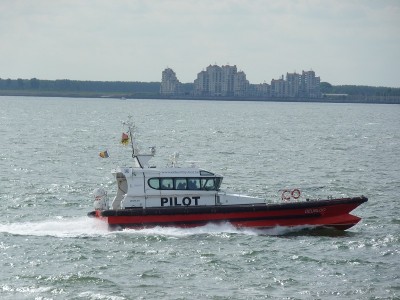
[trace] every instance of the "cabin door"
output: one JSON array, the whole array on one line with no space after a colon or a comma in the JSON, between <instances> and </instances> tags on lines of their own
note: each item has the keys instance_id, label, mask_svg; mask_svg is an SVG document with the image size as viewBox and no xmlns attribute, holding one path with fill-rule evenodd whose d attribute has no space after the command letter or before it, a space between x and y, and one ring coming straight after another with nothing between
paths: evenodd
<instances>
[{"instance_id":1,"label":"cabin door","mask_svg":"<svg viewBox=\"0 0 400 300\"><path fill-rule=\"evenodd\" d=\"M150 175L144 175L144 186L146 198L146 207L157 207L161 206L161 197L160 182L159 178L160 174L158 173L154 173L149 176Z\"/></svg>"}]
</instances>

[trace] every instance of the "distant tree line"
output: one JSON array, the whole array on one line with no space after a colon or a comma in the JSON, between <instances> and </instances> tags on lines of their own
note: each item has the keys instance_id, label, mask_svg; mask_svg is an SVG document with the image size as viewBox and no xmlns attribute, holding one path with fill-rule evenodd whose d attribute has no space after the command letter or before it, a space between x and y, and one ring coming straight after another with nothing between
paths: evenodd
<instances>
[{"instance_id":1,"label":"distant tree line","mask_svg":"<svg viewBox=\"0 0 400 300\"><path fill-rule=\"evenodd\" d=\"M63 79L65 80L41 80L34 78L29 80L25 79L0 79L0 89L5 90L28 90L49 91L53 91L94 92L103 92L107 93L111 92L124 93L133 93L137 92L144 93L158 93L160 89L160 82L124 82L118 81L114 82L104 81L80 81Z\"/></svg>"},{"instance_id":2,"label":"distant tree line","mask_svg":"<svg viewBox=\"0 0 400 300\"><path fill-rule=\"evenodd\" d=\"M400 88L382 87L363 86L349 85L340 85L334 86L329 83L325 82L321 82L320 87L322 94L346 94L350 96L400 96Z\"/></svg>"}]
</instances>

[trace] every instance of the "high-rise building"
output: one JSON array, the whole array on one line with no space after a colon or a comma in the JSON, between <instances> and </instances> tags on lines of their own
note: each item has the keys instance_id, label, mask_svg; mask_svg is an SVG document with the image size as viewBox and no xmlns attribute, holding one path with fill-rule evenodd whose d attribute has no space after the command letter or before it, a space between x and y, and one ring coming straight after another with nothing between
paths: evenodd
<instances>
[{"instance_id":1,"label":"high-rise building","mask_svg":"<svg viewBox=\"0 0 400 300\"><path fill-rule=\"evenodd\" d=\"M207 96L208 94L208 88L209 82L208 84L209 79L208 75L206 71L202 71L197 75L197 79L194 80L194 87L193 94L197 96Z\"/></svg>"},{"instance_id":2,"label":"high-rise building","mask_svg":"<svg viewBox=\"0 0 400 300\"><path fill-rule=\"evenodd\" d=\"M300 95L300 91L301 87L302 77L300 74L294 73L288 73L286 74L285 91L284 90L285 97L299 97Z\"/></svg>"},{"instance_id":3,"label":"high-rise building","mask_svg":"<svg viewBox=\"0 0 400 300\"><path fill-rule=\"evenodd\" d=\"M285 95L285 81L283 78L283 74L281 78L276 80L274 79L271 80L271 87L270 89L271 93L271 97L284 97Z\"/></svg>"},{"instance_id":4,"label":"high-rise building","mask_svg":"<svg viewBox=\"0 0 400 300\"><path fill-rule=\"evenodd\" d=\"M241 71L237 73L234 78L234 96L242 97L247 96L249 84L249 82L246 78L246 74L242 71Z\"/></svg>"},{"instance_id":5,"label":"high-rise building","mask_svg":"<svg viewBox=\"0 0 400 300\"><path fill-rule=\"evenodd\" d=\"M210 97L219 96L233 96L235 93L235 82L239 82L234 80L238 76L237 67L233 66L226 65L221 67L217 65L209 65L205 71L198 72L197 78L194 82L194 89L193 93L197 96L212 96ZM244 73L240 75L241 79Z\"/></svg>"},{"instance_id":6,"label":"high-rise building","mask_svg":"<svg viewBox=\"0 0 400 300\"><path fill-rule=\"evenodd\" d=\"M211 66L211 65L207 67L206 71L208 75L209 79L208 84L209 82L208 89L209 96L220 96L223 94L221 93L222 87L222 68L219 66L215 65Z\"/></svg>"},{"instance_id":7,"label":"high-rise building","mask_svg":"<svg viewBox=\"0 0 400 300\"><path fill-rule=\"evenodd\" d=\"M250 96L254 97L258 97L269 98L270 96L270 85L264 82L265 83L257 84L252 84L248 85L250 86L249 92L247 94Z\"/></svg>"},{"instance_id":8,"label":"high-rise building","mask_svg":"<svg viewBox=\"0 0 400 300\"><path fill-rule=\"evenodd\" d=\"M303 92L305 97L308 98L319 98L321 97L320 86L320 77L315 77L315 72L311 70L312 71L303 71L302 74L302 78Z\"/></svg>"},{"instance_id":9,"label":"high-rise building","mask_svg":"<svg viewBox=\"0 0 400 300\"><path fill-rule=\"evenodd\" d=\"M166 68L162 73L162 78L160 90L160 94L163 95L179 95L181 92L181 84L177 78L175 72L170 68Z\"/></svg>"},{"instance_id":10,"label":"high-rise building","mask_svg":"<svg viewBox=\"0 0 400 300\"><path fill-rule=\"evenodd\" d=\"M221 95L224 96L233 96L234 94L234 79L237 74L237 69L236 65L232 66L227 65L223 66L222 67L221 72L222 70L221 87Z\"/></svg>"},{"instance_id":11,"label":"high-rise building","mask_svg":"<svg viewBox=\"0 0 400 300\"><path fill-rule=\"evenodd\" d=\"M302 75L295 73L286 73L286 80L284 80L284 76L276 80L274 78L271 82L271 91L270 93L271 97L300 98L321 98L320 85L320 78L315 76L315 71L302 71Z\"/></svg>"}]
</instances>

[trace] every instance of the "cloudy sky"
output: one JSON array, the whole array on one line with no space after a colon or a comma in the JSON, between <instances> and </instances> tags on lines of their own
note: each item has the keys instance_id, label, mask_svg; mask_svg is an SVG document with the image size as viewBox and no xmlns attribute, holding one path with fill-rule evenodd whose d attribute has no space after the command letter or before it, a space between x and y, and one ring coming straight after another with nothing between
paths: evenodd
<instances>
[{"instance_id":1,"label":"cloudy sky","mask_svg":"<svg viewBox=\"0 0 400 300\"><path fill-rule=\"evenodd\" d=\"M235 65L244 72L251 83L269 82L287 72L299 72L313 69L322 80L336 85L347 84L400 87L400 0L394 0L238 0L34 0L0 0L0 78L100 80L109 81L161 81L161 72L167 67L173 68L181 82L193 82L199 72L211 64L226 65Z\"/></svg>"}]
</instances>

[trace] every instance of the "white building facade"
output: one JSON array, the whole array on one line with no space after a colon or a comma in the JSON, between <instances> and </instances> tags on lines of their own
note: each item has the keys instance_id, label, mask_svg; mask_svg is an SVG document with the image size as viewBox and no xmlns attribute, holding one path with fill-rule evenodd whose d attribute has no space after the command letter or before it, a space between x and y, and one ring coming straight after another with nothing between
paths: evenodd
<instances>
[{"instance_id":1,"label":"white building facade","mask_svg":"<svg viewBox=\"0 0 400 300\"><path fill-rule=\"evenodd\" d=\"M178 95L181 93L181 84L177 78L175 73L172 69L168 68L162 72L162 79L160 89L160 94L165 96Z\"/></svg>"}]
</instances>

